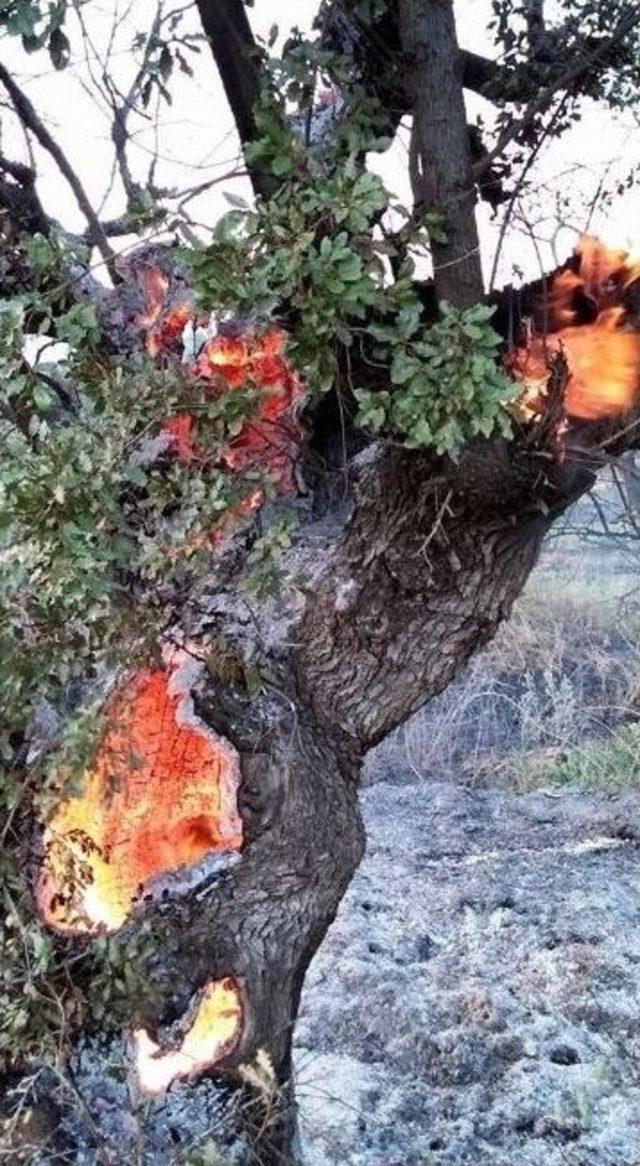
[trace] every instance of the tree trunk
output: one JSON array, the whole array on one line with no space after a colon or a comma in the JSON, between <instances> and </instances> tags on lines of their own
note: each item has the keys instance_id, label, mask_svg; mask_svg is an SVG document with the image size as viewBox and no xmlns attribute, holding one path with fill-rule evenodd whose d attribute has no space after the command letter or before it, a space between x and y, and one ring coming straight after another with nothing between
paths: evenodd
<instances>
[{"instance_id":1,"label":"tree trunk","mask_svg":"<svg viewBox=\"0 0 640 1166\"><path fill-rule=\"evenodd\" d=\"M402 45L407 67L407 92L413 111L411 147L411 177L416 210L419 215L438 215L448 239L442 243L432 234L431 243L436 291L439 299L463 307L481 301L484 292L475 209L476 198L471 171L472 164L462 85L463 62L457 43L452 0L400 0L400 22Z\"/></svg>"},{"instance_id":2,"label":"tree trunk","mask_svg":"<svg viewBox=\"0 0 640 1166\"><path fill-rule=\"evenodd\" d=\"M518 443L496 438L471 442L457 463L425 453L376 443L352 460L339 502L322 511L321 494L301 507L300 531L280 560L281 578L277 596L249 599L241 587L246 564L246 543L239 531L226 567L219 569L209 590L194 590L179 615L185 641L206 646L207 672L194 714L237 754L241 781L237 798L244 844L235 862L190 882L153 888L122 930L125 941L141 932L152 941L152 997L140 1004L126 998L125 1035L141 1027L163 1055L176 1049L189 1024L190 1010L208 984L230 979L240 995L241 1013L236 1040L203 1069L213 1080L231 1083L240 1101L238 1122L251 1147L245 1160L269 1166L296 1161L295 1099L291 1074L292 1036L305 972L328 928L364 851L357 797L358 774L366 751L446 685L471 654L491 637L525 584L548 526L593 480L587 457L578 465L549 455L549 430L544 418ZM73 1088L83 1094L84 1112L93 1113L95 1096L77 1073ZM103 1162L122 1160L128 1149L107 1144ZM248 669L260 678L259 691L247 683ZM81 976L81 960L70 974Z\"/></svg>"},{"instance_id":3,"label":"tree trunk","mask_svg":"<svg viewBox=\"0 0 640 1166\"><path fill-rule=\"evenodd\" d=\"M493 636L501 621L507 617L536 560L544 534L559 513L594 481L590 467L561 463L551 467L543 451L521 450L500 439L471 443L457 464L446 467L431 455L381 447L376 458L369 453L356 485L356 511L307 612L300 652L300 667L317 720L355 738L363 750L371 747L446 686L470 655Z\"/></svg>"},{"instance_id":4,"label":"tree trunk","mask_svg":"<svg viewBox=\"0 0 640 1166\"><path fill-rule=\"evenodd\" d=\"M260 50L254 39L243 0L197 0L197 6L204 33L210 45L234 119L242 147L253 141L256 135L255 111L261 92ZM270 196L278 186L272 175L249 167L249 173L256 195Z\"/></svg>"},{"instance_id":5,"label":"tree trunk","mask_svg":"<svg viewBox=\"0 0 640 1166\"><path fill-rule=\"evenodd\" d=\"M157 997L146 1019L152 1023L161 1021L169 1003L180 1008L197 982L231 974L241 985L245 1009L242 1039L230 1063L237 1066L262 1049L268 1054L280 1083L288 1081L291 1065L291 1038L305 971L335 914L365 848L357 795L359 760L352 750L339 749L337 742L309 720L308 710L287 704L276 734L264 735L255 749L241 751L242 781L239 804L247 842L240 862L212 886L210 894L182 900L174 922L169 915L163 936ZM206 704L201 713L209 723L217 724L215 701Z\"/></svg>"},{"instance_id":6,"label":"tree trunk","mask_svg":"<svg viewBox=\"0 0 640 1166\"><path fill-rule=\"evenodd\" d=\"M358 775L365 751L447 684L472 652L492 635L522 589L549 523L591 480L590 470L548 461L531 440L520 450L501 440L475 442L456 465L426 455L379 445L355 461L351 515L345 523L344 508L310 521L282 560L283 580L277 598L252 601L248 614L234 584L220 587L199 609L184 609L183 620L190 638L208 632L258 667L264 679L261 694L249 695L240 669L234 679L211 664L197 715L237 750L242 775L238 803L245 841L238 861L218 875L152 898L125 927L125 936L141 928L153 937L153 997L129 1020L128 1032L141 1025L162 1050L176 1048L174 1023L185 1015L206 984L231 977L241 993L242 1027L235 1047L210 1067L215 1079L233 1083L241 1102L238 1120L260 1162L269 1166L296 1161L295 1101L291 1072L292 1036L305 970L328 929L364 850L357 798Z\"/></svg>"},{"instance_id":7,"label":"tree trunk","mask_svg":"<svg viewBox=\"0 0 640 1166\"><path fill-rule=\"evenodd\" d=\"M357 796L359 757L351 744L338 734L330 736L309 717L308 710L283 693L268 696L258 714L255 704L228 688L224 702L218 692L209 692L198 715L218 732L231 733L240 753L241 777L238 805L243 822L245 845L240 859L221 874L206 877L187 890L168 880L150 893L122 933L125 941L142 927L154 946L149 974L155 991L139 1012L134 1004L122 1047L126 1049L132 1031L143 1029L158 1049L169 1053L178 1046L175 1023L190 1017L205 985L231 978L239 990L242 1004L241 1036L232 1051L203 1072L233 1094L225 1119L227 1137L234 1129L250 1165L279 1166L298 1161L296 1104L292 1076L292 1036L306 969L335 915L339 904L365 849ZM51 1132L45 1114L71 1131L66 1149L72 1153L97 1145L96 1162L138 1161L124 1125L114 1143L113 1131L100 1127L95 1087L96 1067L89 1054L90 1071L73 1070L73 1089L88 1119L79 1131L77 1118L52 1111L48 1091L30 1106L40 1125ZM136 1094L133 1058L125 1050L125 1070ZM84 1030L78 1034L78 1064L87 1059ZM145 1140L144 1118L138 1130L136 1154ZM186 1145L191 1135L188 1126L181 1131ZM132 1103L130 1124L137 1111Z\"/></svg>"}]
</instances>

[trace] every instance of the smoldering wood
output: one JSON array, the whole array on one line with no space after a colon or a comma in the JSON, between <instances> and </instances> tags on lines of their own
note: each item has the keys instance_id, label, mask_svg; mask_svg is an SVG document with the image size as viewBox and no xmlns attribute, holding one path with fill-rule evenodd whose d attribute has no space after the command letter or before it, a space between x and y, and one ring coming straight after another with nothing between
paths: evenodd
<instances>
[{"instance_id":1,"label":"smoldering wood","mask_svg":"<svg viewBox=\"0 0 640 1166\"><path fill-rule=\"evenodd\" d=\"M593 459L559 460L553 445L554 423L543 417L522 429L514 441L481 438L467 446L458 463L347 433L348 463L341 465L337 451L345 449L344 413L321 404L323 439L302 471L307 491L296 503L300 529L281 562L282 582L276 598L239 600L238 585L246 569L250 526L230 549L217 576L180 599L179 621L184 634L231 652L243 667L210 673L198 701L199 715L239 750L242 776L239 806L247 842L239 860L186 885L145 897L124 934L150 926L157 938L153 963L154 997L130 1025L142 1024L162 1047L171 1047L176 1026L205 982L232 974L241 987L246 1013L240 1045L215 1068L214 1079L238 1094L229 1123L248 1146L259 1128L262 1162L294 1161L295 1103L290 1085L291 1037L305 970L331 922L363 852L364 841L357 801L358 778L365 751L445 686L473 651L486 642L509 612L534 563L544 534L556 517L591 484L598 465L597 445L606 437L606 425L580 425L580 440L594 445ZM265 1050L279 1086L277 1104L254 1093L249 1105L243 1074ZM106 316L110 330L119 314L138 314L134 262L130 286L110 292ZM261 694L249 694L243 679L249 667L265 678ZM89 1034L79 1032L76 1055L87 1064ZM568 371L558 362L556 390L560 404ZM67 1119L68 1136L82 1139L81 1127ZM171 266L171 250L149 257ZM75 1089L86 1088L79 1072Z\"/></svg>"},{"instance_id":2,"label":"smoldering wood","mask_svg":"<svg viewBox=\"0 0 640 1166\"><path fill-rule=\"evenodd\" d=\"M357 801L358 778L365 751L446 685L472 652L490 639L520 593L550 523L591 484L598 465L598 444L613 437L612 426L582 425L574 431L583 448L579 461L559 461L548 424L524 425L511 442L495 438L471 442L457 463L370 440L349 423L335 390L306 420L309 429L323 429L301 471L307 493L296 505L300 526L292 547L282 556L282 585L275 599L237 598L255 528L243 531L215 579L192 595L181 595L176 620L186 635L209 637L242 663L231 676L213 671L199 696L199 714L239 751L243 779L239 803L247 840L241 859L190 885L145 897L123 933L133 938L143 926L153 929L155 994L130 1024L143 1024L163 1048L170 1048L177 1026L202 986L215 977L233 975L242 989L245 1015L240 1045L211 1071L221 1089L246 1096L246 1074L263 1050L279 1087L274 1098L254 1092L252 1106L239 1106L239 1121L260 1144L260 1162L275 1164L295 1160L295 1104L290 1084L292 1032L305 971L363 854L364 841ZM474 252L472 192L460 87L466 66L458 53L444 6L440 31L447 75L439 74L443 94L454 92L455 173L444 155L444 144L421 118L421 153L434 151L438 172L424 191L425 204L447 202L457 189L467 198L452 257L465 259L464 238ZM228 67L228 88L243 141L251 139L256 77L242 85L250 45L241 4L229 6L240 34L221 47L222 28L209 24L212 47ZM119 289L95 292L106 352L128 352L141 342L135 318L141 307L134 269L143 254L136 256ZM444 255L437 291L444 296L451 275L452 298L461 304L479 297L477 267L448 263ZM95 1069L91 1088L81 1071L94 1035L78 1031L71 1076L87 1107L95 1093ZM68 1121L65 1134L74 1153L91 1153L106 1130ZM170 247L147 256L181 282ZM409 99L403 84L393 115L423 94L415 74ZM243 680L249 667L263 678L262 692L251 694ZM179 1097L201 1096L196 1086L181 1086L168 1101L169 1111ZM407 29L417 20L420 44L426 39L414 6L407 2ZM617 441L632 446L639 435L632 425ZM70 1104L63 1090L56 1097L56 1119ZM498 319L512 318L512 310L500 300ZM202 3L203 23L220 15ZM534 297L526 288L520 295L520 308ZM436 309L432 286L423 297ZM425 60L413 61L423 78Z\"/></svg>"}]
</instances>

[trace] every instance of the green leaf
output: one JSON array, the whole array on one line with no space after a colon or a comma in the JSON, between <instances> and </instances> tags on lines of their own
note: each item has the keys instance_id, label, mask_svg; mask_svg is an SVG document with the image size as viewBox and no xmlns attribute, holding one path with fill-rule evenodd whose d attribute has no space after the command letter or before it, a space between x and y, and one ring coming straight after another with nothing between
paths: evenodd
<instances>
[{"instance_id":1,"label":"green leaf","mask_svg":"<svg viewBox=\"0 0 640 1166\"><path fill-rule=\"evenodd\" d=\"M164 45L160 54L158 65L160 74L165 82L169 80L173 70L173 58L170 50L168 46Z\"/></svg>"}]
</instances>

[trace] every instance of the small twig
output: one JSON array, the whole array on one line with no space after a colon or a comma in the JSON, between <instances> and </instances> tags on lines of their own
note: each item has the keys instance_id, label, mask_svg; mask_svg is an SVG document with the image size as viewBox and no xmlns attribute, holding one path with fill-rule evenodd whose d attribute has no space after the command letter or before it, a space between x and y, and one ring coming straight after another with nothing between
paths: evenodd
<instances>
[{"instance_id":1,"label":"small twig","mask_svg":"<svg viewBox=\"0 0 640 1166\"><path fill-rule=\"evenodd\" d=\"M474 181L478 182L492 164L504 151L509 144L520 136L523 130L529 127L537 115L546 111L556 92L563 89L568 91L571 84L586 70L592 67L601 56L631 31L637 18L640 5L633 4L625 19L621 20L619 27L610 37L605 38L589 52L577 55L567 67L540 93L531 101L520 118L513 119L501 133L495 147L474 167L473 174Z\"/></svg>"},{"instance_id":2,"label":"small twig","mask_svg":"<svg viewBox=\"0 0 640 1166\"><path fill-rule=\"evenodd\" d=\"M503 244L515 205L520 195L527 175L535 162L542 147L552 131L554 125L557 121L568 99L568 94L564 93L548 125L528 156L519 176L515 188L505 211L496 248L489 285L489 295L494 288Z\"/></svg>"}]
</instances>

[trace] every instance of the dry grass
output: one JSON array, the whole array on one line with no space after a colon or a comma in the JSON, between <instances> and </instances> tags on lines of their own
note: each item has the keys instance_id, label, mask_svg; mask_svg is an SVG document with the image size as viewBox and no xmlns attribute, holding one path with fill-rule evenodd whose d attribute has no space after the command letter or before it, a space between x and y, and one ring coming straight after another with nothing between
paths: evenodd
<instances>
[{"instance_id":1,"label":"dry grass","mask_svg":"<svg viewBox=\"0 0 640 1166\"><path fill-rule=\"evenodd\" d=\"M633 752L640 747L640 733L632 724L640 718L640 607L627 561L614 571L610 554L588 552L570 536L551 544L511 616L487 649L472 660L460 680L413 718L371 757L370 779L409 780L471 780L523 789L553 784L611 788L640 784L640 765Z\"/></svg>"},{"instance_id":2,"label":"dry grass","mask_svg":"<svg viewBox=\"0 0 640 1166\"><path fill-rule=\"evenodd\" d=\"M605 739L591 741L568 749L552 748L538 752L534 751L506 758L493 776L498 782L521 793L538 788L566 788L614 792L632 788L640 788L640 722L633 722L613 731Z\"/></svg>"}]
</instances>

